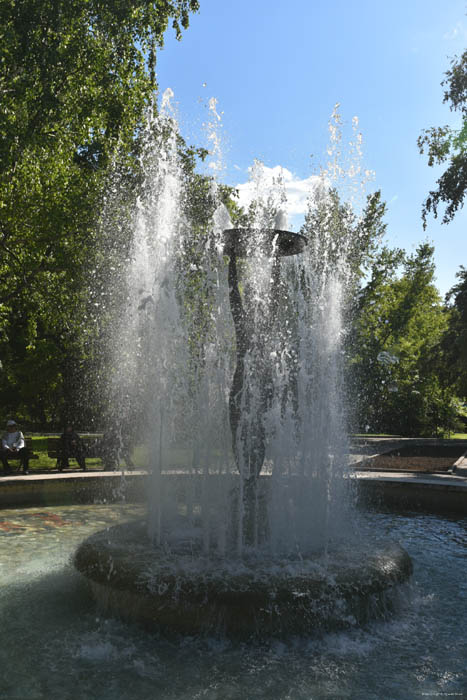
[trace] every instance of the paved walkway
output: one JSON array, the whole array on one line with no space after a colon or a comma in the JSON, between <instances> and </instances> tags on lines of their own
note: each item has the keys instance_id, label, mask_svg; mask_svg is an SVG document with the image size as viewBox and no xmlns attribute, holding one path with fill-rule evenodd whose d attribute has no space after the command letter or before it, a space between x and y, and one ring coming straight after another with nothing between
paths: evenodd
<instances>
[{"instance_id":1,"label":"paved walkway","mask_svg":"<svg viewBox=\"0 0 467 700\"><path fill-rule=\"evenodd\" d=\"M128 476L134 475L139 476L148 474L146 470L129 470L99 471L87 470L85 472L81 471L60 472L56 471L52 472L41 472L31 471L26 475L20 471L7 475L3 475L0 471L0 484L15 481L41 481L78 479L101 478Z\"/></svg>"},{"instance_id":2,"label":"paved walkway","mask_svg":"<svg viewBox=\"0 0 467 700\"><path fill-rule=\"evenodd\" d=\"M360 481L393 483L446 487L451 486L467 490L467 452L459 458L451 470L447 472L430 473L395 470L380 470L368 468L372 458L390 451L408 446L419 445L453 444L453 441L442 441L434 439L408 438L362 438L354 441L349 459L354 469L352 476ZM91 487L94 482L96 489L103 481L114 483L123 476L130 482L135 481L143 483L148 473L146 470L138 470L98 471L88 470L84 472L80 471L31 473L27 475L17 472L7 476L0 474L0 487L10 485L3 491L8 491L16 485L20 488L27 488L26 483L30 483L30 489L51 487L58 482L68 483L71 487L71 481Z\"/></svg>"}]
</instances>

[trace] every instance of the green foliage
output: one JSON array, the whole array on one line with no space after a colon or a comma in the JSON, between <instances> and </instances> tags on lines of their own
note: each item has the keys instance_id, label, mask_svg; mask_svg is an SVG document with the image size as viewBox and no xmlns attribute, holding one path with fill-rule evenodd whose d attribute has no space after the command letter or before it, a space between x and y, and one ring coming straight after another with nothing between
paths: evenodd
<instances>
[{"instance_id":1,"label":"green foliage","mask_svg":"<svg viewBox=\"0 0 467 700\"><path fill-rule=\"evenodd\" d=\"M443 339L442 347L445 360L443 370L446 383L452 386L458 396L467 397L467 269L462 266L457 274L459 281L448 293L446 299L448 306L447 312L448 322L447 330Z\"/></svg>"},{"instance_id":2,"label":"green foliage","mask_svg":"<svg viewBox=\"0 0 467 700\"><path fill-rule=\"evenodd\" d=\"M446 72L446 79L441 83L446 86L443 102L449 103L451 110L460 112L462 123L461 127L456 130L448 126L434 127L424 130L418 140L419 149L422 154L427 151L429 166L448 162L448 166L445 171L437 181L438 189L430 192L424 203L422 211L422 217L425 227L427 217L430 212L437 218L439 204L445 203L446 207L443 217L442 222L447 223L452 220L458 209L462 208L467 187L467 50L459 58L455 58L451 64L451 69Z\"/></svg>"},{"instance_id":3,"label":"green foliage","mask_svg":"<svg viewBox=\"0 0 467 700\"><path fill-rule=\"evenodd\" d=\"M386 208L385 203L381 201L381 193L378 191L369 195L364 209L361 216L357 216L349 203L342 202L336 189L331 189L325 193L317 191L312 199L302 227L300 232L308 238L310 248L314 251L314 256L321 266L337 266L339 260L345 259L345 264L350 266L355 276L359 277L369 263L379 242L384 234L386 226L383 221Z\"/></svg>"},{"instance_id":4,"label":"green foliage","mask_svg":"<svg viewBox=\"0 0 467 700\"><path fill-rule=\"evenodd\" d=\"M433 283L434 270L433 257L434 249L427 244L421 244L414 255L408 257L402 250L382 248L373 265L371 277L360 293L359 306L351 348L352 375L358 398L357 410L360 426L372 431L380 431L405 435L432 435L454 425L456 412L451 391L441 380L442 353L441 344L447 325L447 318L437 290Z\"/></svg>"},{"instance_id":5,"label":"green foliage","mask_svg":"<svg viewBox=\"0 0 467 700\"><path fill-rule=\"evenodd\" d=\"M106 183L106 170L115 158L132 158L134 141L155 87L154 76L148 66L147 56L163 43L163 34L172 16L177 37L188 24L188 11L199 9L195 0L149 3L142 0L103 2L96 0L77 0L73 2L42 0L13 1L3 0L1 7L0 42L0 91L3 99L0 117L0 240L4 263L0 276L0 301L6 303L17 296L20 288L36 286L43 280L43 272L61 270L70 259L85 254Z\"/></svg>"},{"instance_id":6,"label":"green foliage","mask_svg":"<svg viewBox=\"0 0 467 700\"><path fill-rule=\"evenodd\" d=\"M8 411L41 424L56 420L65 413L79 417L83 424L91 420L90 408L95 401L100 358L95 355L106 326L96 311L103 290L95 272L103 269L103 249L98 221L110 180L117 169L121 175L123 198L120 214L130 202L139 176L138 154L141 128L155 91L155 54L171 21L178 39L189 21L189 13L198 10L198 0L159 0L149 3L144 0L19 0L0 0L0 355L4 369L0 377L0 394ZM118 226L120 253L125 250L125 226ZM196 153L186 149L187 163ZM42 381L42 391L38 393L39 376Z\"/></svg>"}]
</instances>

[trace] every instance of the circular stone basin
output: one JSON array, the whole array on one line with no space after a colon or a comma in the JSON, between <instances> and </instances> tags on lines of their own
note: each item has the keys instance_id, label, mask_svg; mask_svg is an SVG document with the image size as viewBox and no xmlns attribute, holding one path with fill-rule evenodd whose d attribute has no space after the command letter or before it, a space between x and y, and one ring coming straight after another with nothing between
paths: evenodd
<instances>
[{"instance_id":1,"label":"circular stone basin","mask_svg":"<svg viewBox=\"0 0 467 700\"><path fill-rule=\"evenodd\" d=\"M205 632L242 638L313 634L363 623L374 617L386 617L392 613L397 586L407 580L413 571L410 556L398 544L390 544L370 554L345 550L327 556L300 560L276 559L255 555L239 560L203 556L194 549L192 540L181 540L170 551L153 546L146 535L146 523L139 522L116 526L93 535L82 543L75 554L75 566L89 581L94 595L103 610L127 620L140 622L154 629L191 635Z\"/></svg>"},{"instance_id":2,"label":"circular stone basin","mask_svg":"<svg viewBox=\"0 0 467 700\"><path fill-rule=\"evenodd\" d=\"M233 228L224 230L224 254L229 255L234 254L239 257L246 257L252 241L259 245L264 253L270 256L273 252L279 256L291 256L302 252L307 244L307 238L301 234L293 232L276 229Z\"/></svg>"}]
</instances>

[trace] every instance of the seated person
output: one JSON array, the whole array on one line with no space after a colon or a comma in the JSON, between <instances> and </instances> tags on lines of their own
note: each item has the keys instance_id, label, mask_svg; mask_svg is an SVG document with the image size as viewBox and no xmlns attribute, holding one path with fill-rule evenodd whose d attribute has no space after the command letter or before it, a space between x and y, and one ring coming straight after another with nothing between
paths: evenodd
<instances>
[{"instance_id":1,"label":"seated person","mask_svg":"<svg viewBox=\"0 0 467 700\"><path fill-rule=\"evenodd\" d=\"M102 461L103 469L106 471L113 471L119 468L119 437L115 430L110 427L103 435L103 437L98 441L96 446L97 450L96 450Z\"/></svg>"},{"instance_id":2,"label":"seated person","mask_svg":"<svg viewBox=\"0 0 467 700\"><path fill-rule=\"evenodd\" d=\"M3 466L4 473L9 474L11 470L8 463L8 457L12 457L20 459L24 474L29 474L29 455L25 443L24 437L22 432L18 430L18 426L14 420L7 420L7 431L2 436L0 456Z\"/></svg>"},{"instance_id":3,"label":"seated person","mask_svg":"<svg viewBox=\"0 0 467 700\"><path fill-rule=\"evenodd\" d=\"M131 457L131 453L136 441L137 435L134 425L132 425L128 420L123 422L121 432L121 455L125 461L126 467L130 470L134 470L134 464Z\"/></svg>"},{"instance_id":4,"label":"seated person","mask_svg":"<svg viewBox=\"0 0 467 700\"><path fill-rule=\"evenodd\" d=\"M73 430L73 426L71 424L67 424L60 438L59 450L59 457L58 461L59 465L59 471L69 467L69 457L75 458L83 472L86 470L85 459L85 447L79 435Z\"/></svg>"},{"instance_id":5,"label":"seated person","mask_svg":"<svg viewBox=\"0 0 467 700\"><path fill-rule=\"evenodd\" d=\"M112 471L118 469L120 465L120 458L124 459L127 468L132 469L134 466L131 458L129 445L127 440L124 440L123 429L119 429L114 425L110 425L97 445L97 449L100 454L103 464L104 469Z\"/></svg>"}]
</instances>

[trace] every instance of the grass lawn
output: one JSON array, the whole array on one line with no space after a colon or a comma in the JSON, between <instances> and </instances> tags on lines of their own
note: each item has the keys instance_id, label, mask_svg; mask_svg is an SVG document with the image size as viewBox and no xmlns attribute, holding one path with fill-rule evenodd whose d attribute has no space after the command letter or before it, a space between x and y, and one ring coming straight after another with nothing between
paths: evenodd
<instances>
[{"instance_id":1,"label":"grass lawn","mask_svg":"<svg viewBox=\"0 0 467 700\"><path fill-rule=\"evenodd\" d=\"M31 459L29 463L29 468L30 472L54 471L58 471L56 467L56 459L48 457L47 450L47 437L40 435L31 435L32 443L32 452L40 458L36 459ZM102 470L101 460L96 458L91 459L86 459L86 467L90 470ZM70 460L70 469L65 471L73 471L80 470L76 461L72 457ZM12 462L12 468L20 470L19 462Z\"/></svg>"},{"instance_id":2,"label":"grass lawn","mask_svg":"<svg viewBox=\"0 0 467 700\"><path fill-rule=\"evenodd\" d=\"M380 433L355 433L357 434L352 434L348 437L353 438L364 438L368 437L389 438L398 438L402 437L399 435Z\"/></svg>"},{"instance_id":3,"label":"grass lawn","mask_svg":"<svg viewBox=\"0 0 467 700\"><path fill-rule=\"evenodd\" d=\"M52 472L58 473L55 458L50 458L47 453L47 442L48 436L35 434L36 435L25 435L32 440L32 451L39 459L31 459L29 463L29 469L31 473ZM168 469L180 469L184 471L193 469L193 450L180 447L173 447L166 453L164 461ZM149 454L147 445L136 445L132 453L132 460L136 469L147 469L149 462ZM93 458L87 457L86 466L89 471L101 471L103 467L100 458ZM210 457L217 468L220 457L219 451L213 450ZM70 468L64 471L80 471L76 460L70 457ZM13 471L20 472L21 468L19 461L11 461L11 467ZM125 469L125 464L122 460L121 465ZM203 465L198 465L199 470Z\"/></svg>"},{"instance_id":4,"label":"grass lawn","mask_svg":"<svg viewBox=\"0 0 467 700\"><path fill-rule=\"evenodd\" d=\"M32 435L32 450L34 454L38 455L38 459L31 459L29 464L30 472L57 472L56 459L47 456L47 436L41 435ZM180 447L170 449L166 457L166 463L170 469L190 470L193 466L192 459L192 451ZM132 459L136 469L147 469L149 460L147 445L139 445L133 450ZM102 461L98 458L86 458L86 467L91 471L102 471ZM354 434L352 438L377 437L398 437L389 435L377 434ZM453 433L449 438L455 440L467 440L467 433ZM219 452L214 450L211 456L214 465L218 466ZM71 458L69 471L78 471L79 468L75 460ZM19 461L15 461L10 464L13 470L20 471ZM121 467L125 466L123 461Z\"/></svg>"},{"instance_id":5,"label":"grass lawn","mask_svg":"<svg viewBox=\"0 0 467 700\"><path fill-rule=\"evenodd\" d=\"M32 451L39 459L31 459L29 463L29 468L30 472L57 472L56 459L48 456L47 451L47 442L48 436L40 435L27 435L25 436L32 439ZM147 469L148 465L148 451L146 445L137 445L133 451L131 456L136 469ZM187 450L175 449L171 451L169 458L171 466L185 468L188 461ZM101 459L86 457L86 466L89 471L100 471L103 469ZM70 457L70 468L64 471L79 471L77 461ZM11 463L12 470L20 471L21 468L18 460ZM125 464L122 460L121 465L125 469ZM92 439L100 437L96 435Z\"/></svg>"}]
</instances>

